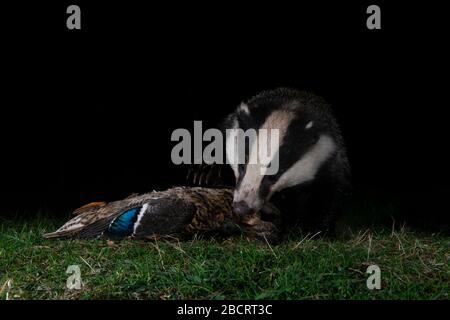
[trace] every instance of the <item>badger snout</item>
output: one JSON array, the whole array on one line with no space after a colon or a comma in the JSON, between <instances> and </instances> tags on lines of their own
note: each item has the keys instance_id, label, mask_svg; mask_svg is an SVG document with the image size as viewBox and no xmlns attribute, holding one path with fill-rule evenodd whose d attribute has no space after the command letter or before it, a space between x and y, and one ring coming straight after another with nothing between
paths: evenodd
<instances>
[{"instance_id":1,"label":"badger snout","mask_svg":"<svg viewBox=\"0 0 450 320\"><path fill-rule=\"evenodd\" d=\"M241 201L233 203L233 210L236 215L241 218L244 218L253 213L254 213L254 210L247 205L244 201Z\"/></svg>"},{"instance_id":2,"label":"badger snout","mask_svg":"<svg viewBox=\"0 0 450 320\"><path fill-rule=\"evenodd\" d=\"M259 191L255 188L248 184L242 184L234 191L233 202L233 209L234 213L240 220L240 222L244 222L257 214L263 206L265 201L259 197Z\"/></svg>"}]
</instances>

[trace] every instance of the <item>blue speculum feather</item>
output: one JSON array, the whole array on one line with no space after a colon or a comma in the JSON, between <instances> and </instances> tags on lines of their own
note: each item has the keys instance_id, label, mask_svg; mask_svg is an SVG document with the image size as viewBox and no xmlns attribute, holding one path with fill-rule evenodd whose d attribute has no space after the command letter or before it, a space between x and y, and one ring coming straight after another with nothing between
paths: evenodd
<instances>
[{"instance_id":1,"label":"blue speculum feather","mask_svg":"<svg viewBox=\"0 0 450 320\"><path fill-rule=\"evenodd\" d=\"M109 233L123 236L127 236L132 234L134 225L136 221L141 208L137 207L128 210L119 215L110 225L108 229Z\"/></svg>"}]
</instances>

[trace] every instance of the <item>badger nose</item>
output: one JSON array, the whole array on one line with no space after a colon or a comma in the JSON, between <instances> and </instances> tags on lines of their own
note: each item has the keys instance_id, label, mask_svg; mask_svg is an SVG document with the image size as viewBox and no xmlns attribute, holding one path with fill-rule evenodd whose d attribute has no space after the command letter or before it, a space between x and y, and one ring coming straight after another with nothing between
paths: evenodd
<instances>
[{"instance_id":1,"label":"badger nose","mask_svg":"<svg viewBox=\"0 0 450 320\"><path fill-rule=\"evenodd\" d=\"M252 211L246 203L242 201L238 202L233 204L233 211L240 217L244 217L250 214Z\"/></svg>"}]
</instances>

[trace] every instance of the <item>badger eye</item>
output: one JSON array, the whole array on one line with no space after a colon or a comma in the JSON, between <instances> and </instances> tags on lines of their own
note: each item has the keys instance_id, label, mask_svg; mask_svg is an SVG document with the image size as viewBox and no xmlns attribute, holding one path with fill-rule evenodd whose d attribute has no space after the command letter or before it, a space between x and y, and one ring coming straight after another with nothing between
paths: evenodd
<instances>
[{"instance_id":1,"label":"badger eye","mask_svg":"<svg viewBox=\"0 0 450 320\"><path fill-rule=\"evenodd\" d=\"M266 175L263 180L262 185L264 187L269 187L275 183L276 182L275 175Z\"/></svg>"},{"instance_id":2,"label":"badger eye","mask_svg":"<svg viewBox=\"0 0 450 320\"><path fill-rule=\"evenodd\" d=\"M274 185L275 181L274 176L265 176L265 177L261 185L260 193L261 197L265 198L269 193L272 186Z\"/></svg>"}]
</instances>

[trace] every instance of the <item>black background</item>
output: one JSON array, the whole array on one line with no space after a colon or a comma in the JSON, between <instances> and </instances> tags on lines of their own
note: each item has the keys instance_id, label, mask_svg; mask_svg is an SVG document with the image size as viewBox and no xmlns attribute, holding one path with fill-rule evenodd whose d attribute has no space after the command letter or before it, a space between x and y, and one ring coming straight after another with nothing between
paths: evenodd
<instances>
[{"instance_id":1,"label":"black background","mask_svg":"<svg viewBox=\"0 0 450 320\"><path fill-rule=\"evenodd\" d=\"M394 215L444 226L449 224L450 178L447 129L448 53L444 10L437 5L373 2L381 7L382 30L366 29L366 8L371 2L305 4L276 2L250 5L226 2L144 4L127 2L47 1L2 5L1 30L2 67L0 133L2 163L0 168L2 213L15 212L30 214L45 210L59 214L90 201L119 199L133 192L144 192L184 183L186 168L172 165L169 154L175 143L169 140L175 128L193 129L193 120L203 120L204 129L215 126L243 100L263 90L283 86L310 90L325 97L333 106L346 138L353 171L356 202L394 204ZM78 4L81 8L82 30L66 30L66 9L69 4Z\"/></svg>"}]
</instances>

